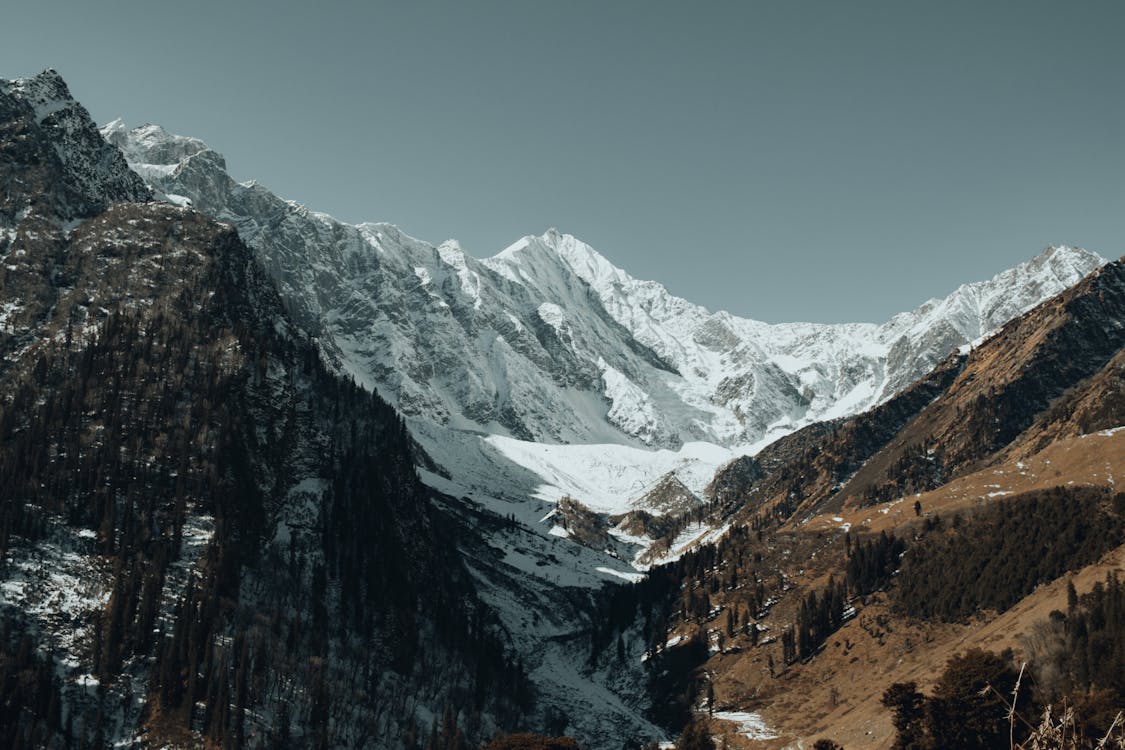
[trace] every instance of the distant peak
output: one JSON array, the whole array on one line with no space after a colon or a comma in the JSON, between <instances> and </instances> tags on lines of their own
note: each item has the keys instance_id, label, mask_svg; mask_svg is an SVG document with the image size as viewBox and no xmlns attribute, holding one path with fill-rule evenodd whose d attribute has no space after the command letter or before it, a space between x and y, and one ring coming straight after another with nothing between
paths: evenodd
<instances>
[{"instance_id":1,"label":"distant peak","mask_svg":"<svg viewBox=\"0 0 1125 750\"><path fill-rule=\"evenodd\" d=\"M22 87L48 87L63 91L69 96L69 91L63 78L54 68L48 68L33 76L24 78L15 79L12 83Z\"/></svg>"},{"instance_id":2,"label":"distant peak","mask_svg":"<svg viewBox=\"0 0 1125 750\"><path fill-rule=\"evenodd\" d=\"M225 162L220 154L215 153L200 139L171 133L160 125L148 123L129 129L122 119L118 118L102 126L99 131L105 139L122 150L130 163L139 164L173 165L202 152L209 152L215 155L221 165L225 168Z\"/></svg>"},{"instance_id":3,"label":"distant peak","mask_svg":"<svg viewBox=\"0 0 1125 750\"><path fill-rule=\"evenodd\" d=\"M69 99L71 98L69 90L62 76L53 69L47 69L31 77L17 78L7 82L11 87L26 93L49 93Z\"/></svg>"},{"instance_id":4,"label":"distant peak","mask_svg":"<svg viewBox=\"0 0 1125 750\"><path fill-rule=\"evenodd\" d=\"M466 262L466 255L460 243L455 239L447 239L438 245L436 249L441 259L448 264L460 266L464 266Z\"/></svg>"},{"instance_id":5,"label":"distant peak","mask_svg":"<svg viewBox=\"0 0 1125 750\"><path fill-rule=\"evenodd\" d=\"M549 227L543 234L536 237L530 237L526 239L536 239L548 246L557 249L565 246L578 245L589 247L578 238L570 234L564 232L555 227Z\"/></svg>"},{"instance_id":6,"label":"distant peak","mask_svg":"<svg viewBox=\"0 0 1125 750\"><path fill-rule=\"evenodd\" d=\"M1076 274L1080 277L1109 262L1097 253L1079 247L1062 244L1064 245L1049 245L1035 257L1012 270L1022 270L1029 273L1040 273L1047 271L1057 274Z\"/></svg>"},{"instance_id":7,"label":"distant peak","mask_svg":"<svg viewBox=\"0 0 1125 750\"><path fill-rule=\"evenodd\" d=\"M1087 250L1081 247L1061 244L1059 245L1047 245L1037 258L1073 257L1091 260L1098 260L1104 263L1108 261L1095 252Z\"/></svg>"},{"instance_id":8,"label":"distant peak","mask_svg":"<svg viewBox=\"0 0 1125 750\"><path fill-rule=\"evenodd\" d=\"M529 235L518 240L502 250L493 257L498 260L514 258L519 253L529 246L534 237Z\"/></svg>"},{"instance_id":9,"label":"distant peak","mask_svg":"<svg viewBox=\"0 0 1125 750\"><path fill-rule=\"evenodd\" d=\"M139 177L131 171L122 155L102 138L85 108L72 97L66 84L56 70L48 69L32 77L0 81L0 96L17 106L4 106L3 119L10 121L22 121L26 126L34 122L27 135L54 149L62 171L55 175L56 188L69 191L60 218L74 218L92 215L112 202L137 202L151 199L152 195Z\"/></svg>"},{"instance_id":10,"label":"distant peak","mask_svg":"<svg viewBox=\"0 0 1125 750\"><path fill-rule=\"evenodd\" d=\"M597 290L602 290L618 283L627 283L633 279L626 272L614 265L590 245L575 237L552 227L539 236L527 235L495 255L489 261L495 263L519 265L561 264L574 274Z\"/></svg>"}]
</instances>

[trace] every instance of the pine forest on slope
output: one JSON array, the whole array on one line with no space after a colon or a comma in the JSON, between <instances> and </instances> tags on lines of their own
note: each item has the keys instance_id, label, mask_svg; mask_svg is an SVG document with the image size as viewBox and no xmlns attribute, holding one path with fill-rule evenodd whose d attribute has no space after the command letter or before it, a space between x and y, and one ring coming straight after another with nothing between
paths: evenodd
<instances>
[{"instance_id":1,"label":"pine forest on slope","mask_svg":"<svg viewBox=\"0 0 1125 750\"><path fill-rule=\"evenodd\" d=\"M384 401L325 369L314 346L290 321L274 288L235 231L196 212L156 202L114 148L107 146L56 75L48 72L34 79L0 83L0 179L7 187L0 207L5 311L0 378L0 547L4 557L0 618L0 675L5 697L0 717L6 747L101 747L125 742L143 745L327 746L424 740L423 718L447 711L473 721L464 731L484 735L529 712L526 674L502 638L495 618L476 596L467 569L454 551L450 525L431 504L413 469L412 446L400 418Z\"/></svg>"}]
</instances>

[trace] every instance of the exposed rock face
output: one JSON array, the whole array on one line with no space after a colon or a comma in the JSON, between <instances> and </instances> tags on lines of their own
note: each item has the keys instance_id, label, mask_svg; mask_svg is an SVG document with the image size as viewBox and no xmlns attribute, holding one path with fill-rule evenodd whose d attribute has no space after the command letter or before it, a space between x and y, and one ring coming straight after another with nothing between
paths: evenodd
<instances>
[{"instance_id":1,"label":"exposed rock face","mask_svg":"<svg viewBox=\"0 0 1125 750\"><path fill-rule=\"evenodd\" d=\"M1073 285L1105 262L1092 253L1068 247L1050 247L1028 262L999 274L989 281L965 284L943 300L932 300L913 312L895 316L883 327L883 337L891 346L888 356L888 380L883 390L884 398L901 390L943 360L951 351L969 342L979 342L983 337L1000 329L1005 323ZM917 371L910 363L928 363L924 371Z\"/></svg>"},{"instance_id":2,"label":"exposed rock face","mask_svg":"<svg viewBox=\"0 0 1125 750\"><path fill-rule=\"evenodd\" d=\"M1096 373L1067 391L1051 403L1050 408L1038 415L1033 423L996 457L996 462L1010 462L1028 458L1058 440L1119 428L1125 424L1125 348Z\"/></svg>"},{"instance_id":3,"label":"exposed rock face","mask_svg":"<svg viewBox=\"0 0 1125 750\"><path fill-rule=\"evenodd\" d=\"M64 221L92 215L112 201L145 201L152 197L144 183L129 167L119 150L105 142L84 108L72 98L64 81L54 70L48 70L32 78L0 81L0 116L4 129L1 145L6 170L21 177L5 183L9 186L0 200L0 216L11 222L20 210L33 208ZM70 177L65 183L57 186L45 184L43 180L57 169L63 169Z\"/></svg>"},{"instance_id":4,"label":"exposed rock face","mask_svg":"<svg viewBox=\"0 0 1125 750\"><path fill-rule=\"evenodd\" d=\"M844 419L812 425L776 441L756 456L736 459L720 470L708 488L722 515L734 514L745 518L764 511L776 522L825 507L852 476L882 451L919 412L946 390L964 365L964 357L952 356L928 375L890 400L864 413Z\"/></svg>"},{"instance_id":5,"label":"exposed rock face","mask_svg":"<svg viewBox=\"0 0 1125 750\"><path fill-rule=\"evenodd\" d=\"M703 502L671 472L664 476L655 486L643 495L632 501L631 505L635 508L652 512L661 515L681 515L700 510Z\"/></svg>"},{"instance_id":6,"label":"exposed rock face","mask_svg":"<svg viewBox=\"0 0 1125 750\"><path fill-rule=\"evenodd\" d=\"M130 170L120 152L103 140L84 109L71 98L63 80L52 70L31 78L0 82L0 182L6 187L0 193L0 282L6 291L0 305L0 355L6 355L28 344L55 302L51 288L40 282L65 260L66 235L84 220L100 212L112 201L147 201L152 195L141 179Z\"/></svg>"},{"instance_id":7,"label":"exposed rock face","mask_svg":"<svg viewBox=\"0 0 1125 750\"><path fill-rule=\"evenodd\" d=\"M561 526L576 542L592 549L603 551L611 548L612 544L606 529L606 524L603 518L572 498L562 497L557 506L557 516Z\"/></svg>"},{"instance_id":8,"label":"exposed rock face","mask_svg":"<svg viewBox=\"0 0 1125 750\"><path fill-rule=\"evenodd\" d=\"M964 369L941 397L926 407L876 461L869 462L841 492L842 496L877 500L902 489L903 482L912 481L911 472L905 469L920 446L927 453L923 461L946 479L979 468L1013 442L1070 389L1100 385L1089 382L1116 357L1125 345L1125 262L1117 261L1100 268L1078 284L1005 325L998 334L969 353Z\"/></svg>"},{"instance_id":9,"label":"exposed rock face","mask_svg":"<svg viewBox=\"0 0 1125 750\"><path fill-rule=\"evenodd\" d=\"M349 226L280 199L256 184L237 185L226 173L222 158L196 141L168 135L151 126L128 132L112 124L105 130L110 141L121 145L134 165L166 193L189 197L196 208L235 224L243 238L261 251L262 261L274 277L297 322L319 338L326 351L363 384L389 397L404 414L454 428L497 431L521 438L566 441L628 440L601 419L591 424L571 415L606 413L612 406L601 393L603 376L627 388L639 371L652 371L658 364L642 347L614 352L625 332L597 306L582 283L555 270L542 269L560 296L551 302L465 254L453 241L437 247L410 238L389 224ZM673 439L668 431L654 426L645 436L656 443ZM577 320L562 307L583 312ZM591 353L607 354L601 365Z\"/></svg>"}]
</instances>

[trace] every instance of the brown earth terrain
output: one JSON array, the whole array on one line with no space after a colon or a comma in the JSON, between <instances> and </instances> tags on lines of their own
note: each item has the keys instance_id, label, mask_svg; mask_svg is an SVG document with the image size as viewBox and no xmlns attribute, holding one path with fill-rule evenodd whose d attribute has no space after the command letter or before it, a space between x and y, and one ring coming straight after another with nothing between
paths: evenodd
<instances>
[{"instance_id":1,"label":"brown earth terrain","mask_svg":"<svg viewBox=\"0 0 1125 750\"><path fill-rule=\"evenodd\" d=\"M973 647L998 652L1010 647L1020 658L1023 638L1054 609L1066 610L1067 580L1082 594L1112 571L1125 572L1125 544L1106 554L1096 563L1040 587L1003 614L983 613L967 623L925 622L893 613L883 592L852 602L857 612L808 660L784 666L777 635L794 617L800 596L783 595L760 624L765 629L756 648L751 648L743 635L727 640L722 651L714 654L705 667L714 687L716 711L756 712L778 736L768 740L750 740L741 734L739 723L712 719L711 730L731 747L760 748L807 747L826 736L848 748L888 748L895 740L889 712L880 703L881 694L894 682L915 681L924 692L930 689L952 656ZM1004 498L1017 502L1025 493L1059 487L1094 486L1111 488L1125 481L1125 429L1112 429L1056 442L1031 457L990 467L953 481L939 489L877 505L825 513L804 522L788 524L766 542L766 560L785 578L787 591L801 593L822 589L831 574L841 575L845 532L861 537L885 531L909 540L928 518L966 516ZM716 615L708 626L714 645L722 618ZM921 516L914 513L915 500L920 504Z\"/></svg>"}]
</instances>

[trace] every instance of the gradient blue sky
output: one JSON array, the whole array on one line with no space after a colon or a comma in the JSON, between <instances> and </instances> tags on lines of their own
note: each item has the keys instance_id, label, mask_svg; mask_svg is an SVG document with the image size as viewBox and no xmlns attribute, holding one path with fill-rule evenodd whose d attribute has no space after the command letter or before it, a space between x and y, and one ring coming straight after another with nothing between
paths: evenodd
<instances>
[{"instance_id":1,"label":"gradient blue sky","mask_svg":"<svg viewBox=\"0 0 1125 750\"><path fill-rule=\"evenodd\" d=\"M120 116L131 126L151 121L203 139L225 155L236 179L256 179L278 193L348 221L389 221L432 243L452 236L480 258L552 225L580 237L637 277L655 279L695 302L764 320L877 321L1033 256L1049 243L1079 244L1111 258L1125 254L1125 2L608 2L191 2L36 2L4 8L0 30L0 77L16 77L54 66L100 123Z\"/></svg>"}]
</instances>

